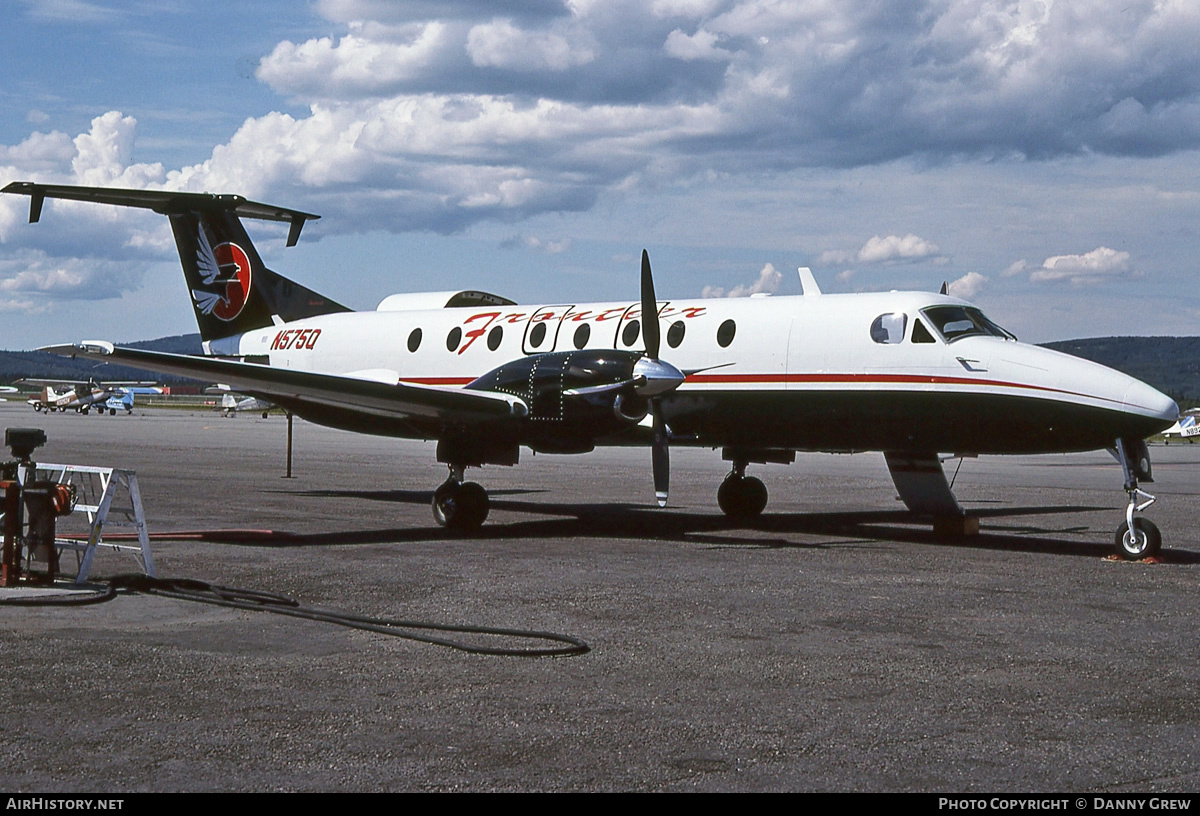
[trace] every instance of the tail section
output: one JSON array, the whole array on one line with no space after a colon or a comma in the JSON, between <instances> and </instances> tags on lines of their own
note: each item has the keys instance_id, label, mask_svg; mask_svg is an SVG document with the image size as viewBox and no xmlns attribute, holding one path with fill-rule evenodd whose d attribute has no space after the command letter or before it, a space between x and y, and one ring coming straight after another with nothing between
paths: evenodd
<instances>
[{"instance_id":1,"label":"tail section","mask_svg":"<svg viewBox=\"0 0 1200 816\"><path fill-rule=\"evenodd\" d=\"M275 317L288 321L350 309L266 268L240 221L241 217L290 222L288 246L295 245L304 223L320 216L248 201L240 196L133 190L14 182L3 188L3 192L31 195L30 223L38 221L45 198L49 197L150 209L169 216L202 339L209 342L273 324Z\"/></svg>"},{"instance_id":2,"label":"tail section","mask_svg":"<svg viewBox=\"0 0 1200 816\"><path fill-rule=\"evenodd\" d=\"M209 341L272 325L274 315L287 321L349 309L266 268L234 210L192 207L180 212L170 212L170 219L196 318L203 340Z\"/></svg>"}]
</instances>

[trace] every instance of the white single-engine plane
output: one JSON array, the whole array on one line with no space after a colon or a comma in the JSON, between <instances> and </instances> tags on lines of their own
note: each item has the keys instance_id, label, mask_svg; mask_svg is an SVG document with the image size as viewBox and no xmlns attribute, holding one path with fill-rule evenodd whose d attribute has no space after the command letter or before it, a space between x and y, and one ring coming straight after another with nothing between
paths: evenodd
<instances>
[{"instance_id":1,"label":"white single-engine plane","mask_svg":"<svg viewBox=\"0 0 1200 816\"><path fill-rule=\"evenodd\" d=\"M263 419L267 419L270 410L274 407L270 402L235 392L228 384L215 384L204 389L205 394L218 395L222 397L220 408L222 417L235 417L240 412L259 412Z\"/></svg>"},{"instance_id":2,"label":"white single-engine plane","mask_svg":"<svg viewBox=\"0 0 1200 816\"><path fill-rule=\"evenodd\" d=\"M1132 377L1084 360L1020 342L963 299L926 293L822 294L808 269L801 269L803 296L715 300L657 300L645 251L638 302L521 304L479 291L391 295L370 312L354 312L264 267L240 218L290 222L289 247L313 214L252 202L238 196L95 188L13 182L3 191L31 196L30 222L38 221L46 197L151 209L170 218L204 345L203 357L122 348L99 340L45 350L224 383L320 424L371 434L437 440L437 460L449 466L450 476L433 494L437 522L462 531L477 528L488 515L488 494L463 476L468 467L517 464L521 446L540 452L583 453L599 445L650 444L657 502L667 503L670 443L719 448L733 467L718 491L718 505L730 517L749 518L763 512L768 496L761 480L745 474L749 463L792 462L797 451L883 453L900 497L911 511L941 519L966 519L947 482L939 455L1024 454L1110 449L1123 467L1128 504L1115 540L1124 558L1143 558L1158 551L1162 535L1140 512L1154 500L1138 483L1152 480L1146 437L1172 425L1179 413L1173 400Z\"/></svg>"}]
</instances>

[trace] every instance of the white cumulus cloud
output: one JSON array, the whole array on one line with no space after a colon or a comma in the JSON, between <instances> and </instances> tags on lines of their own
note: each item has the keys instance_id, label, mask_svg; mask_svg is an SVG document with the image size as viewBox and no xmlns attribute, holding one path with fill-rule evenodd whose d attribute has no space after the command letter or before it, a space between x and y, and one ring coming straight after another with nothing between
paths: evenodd
<instances>
[{"instance_id":1,"label":"white cumulus cloud","mask_svg":"<svg viewBox=\"0 0 1200 816\"><path fill-rule=\"evenodd\" d=\"M589 48L574 46L563 36L553 32L524 30L515 26L510 20L501 19L473 27L468 34L466 50L475 66L492 67L523 71L561 71L573 66L591 62L595 56Z\"/></svg>"},{"instance_id":2,"label":"white cumulus cloud","mask_svg":"<svg viewBox=\"0 0 1200 816\"><path fill-rule=\"evenodd\" d=\"M1036 282L1055 282L1066 281L1074 285L1091 284L1128 273L1130 269L1130 253L1101 246L1087 253L1051 256L1044 261L1041 268L1033 271L1030 275L1030 280Z\"/></svg>"},{"instance_id":3,"label":"white cumulus cloud","mask_svg":"<svg viewBox=\"0 0 1200 816\"><path fill-rule=\"evenodd\" d=\"M707 285L702 288L701 297L706 298L719 298L724 297L731 298L746 297L756 294L768 293L772 294L778 291L783 279L782 274L768 261L760 271L758 277L753 283L738 285L727 291L722 287Z\"/></svg>"},{"instance_id":4,"label":"white cumulus cloud","mask_svg":"<svg viewBox=\"0 0 1200 816\"><path fill-rule=\"evenodd\" d=\"M980 273L972 271L958 279L949 283L948 288L948 294L965 300L973 300L988 281L988 278Z\"/></svg>"},{"instance_id":5,"label":"white cumulus cloud","mask_svg":"<svg viewBox=\"0 0 1200 816\"><path fill-rule=\"evenodd\" d=\"M830 250L822 253L817 260L821 265L837 265L853 263L880 264L891 262L916 260L938 256L939 249L936 244L912 234L904 235L872 236L858 251Z\"/></svg>"},{"instance_id":6,"label":"white cumulus cloud","mask_svg":"<svg viewBox=\"0 0 1200 816\"><path fill-rule=\"evenodd\" d=\"M437 21L401 27L400 33L384 38L374 38L358 29L357 33L349 33L336 41L330 37L314 38L300 44L284 41L260 62L256 76L281 92L292 94L310 94L317 97L370 95L387 93L403 81L413 79L430 66L446 46L447 30L445 25Z\"/></svg>"}]
</instances>

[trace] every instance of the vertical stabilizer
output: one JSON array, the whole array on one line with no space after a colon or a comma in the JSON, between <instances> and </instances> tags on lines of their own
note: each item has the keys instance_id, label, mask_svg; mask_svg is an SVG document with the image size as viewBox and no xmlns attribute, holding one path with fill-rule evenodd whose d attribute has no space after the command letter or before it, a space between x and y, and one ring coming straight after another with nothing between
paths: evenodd
<instances>
[{"instance_id":1,"label":"vertical stabilizer","mask_svg":"<svg viewBox=\"0 0 1200 816\"><path fill-rule=\"evenodd\" d=\"M266 268L236 214L223 209L196 209L170 214L170 219L197 322L203 340L209 341L272 325L274 316L289 321L337 311L349 311L345 307Z\"/></svg>"},{"instance_id":2,"label":"vertical stabilizer","mask_svg":"<svg viewBox=\"0 0 1200 816\"><path fill-rule=\"evenodd\" d=\"M169 216L202 339L208 341L232 336L273 324L273 316L289 321L350 309L266 268L240 221L242 217L289 222L288 246L295 244L305 222L320 217L305 212L249 201L239 196L41 184L13 181L1 191L31 196L30 223L39 221L46 197L148 209Z\"/></svg>"}]
</instances>

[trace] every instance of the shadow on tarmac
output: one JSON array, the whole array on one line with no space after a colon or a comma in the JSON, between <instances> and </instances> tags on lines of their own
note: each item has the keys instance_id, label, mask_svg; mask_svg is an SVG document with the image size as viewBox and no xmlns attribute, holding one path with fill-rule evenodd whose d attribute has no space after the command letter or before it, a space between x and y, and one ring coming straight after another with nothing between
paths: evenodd
<instances>
[{"instance_id":1,"label":"shadow on tarmac","mask_svg":"<svg viewBox=\"0 0 1200 816\"><path fill-rule=\"evenodd\" d=\"M1052 516L1057 514L1112 511L1111 507L1069 505L973 509L971 514L982 519L979 535L946 537L933 534L930 518L904 510L798 513L767 513L751 521L734 521L720 514L664 510L647 505L600 503L551 504L523 501L516 497L545 491L516 489L490 491L492 511L537 516L519 521L490 521L469 536L445 530L430 522L429 526L311 533L276 531L252 531L241 537L231 530L209 540L246 546L275 547L338 546L365 544L422 542L461 538L484 541L547 538L628 538L701 544L722 548L782 548L815 549L840 548L875 542L897 542L1095 558L1107 557L1114 551L1111 541L1080 541L1069 538L1091 528L1078 526L1056 528L1002 523L1006 517ZM311 499L344 498L385 503L430 505L431 491L314 490L297 494ZM1200 563L1200 552L1165 548L1160 560L1177 564ZM829 540L796 540L794 536L817 537Z\"/></svg>"}]
</instances>

